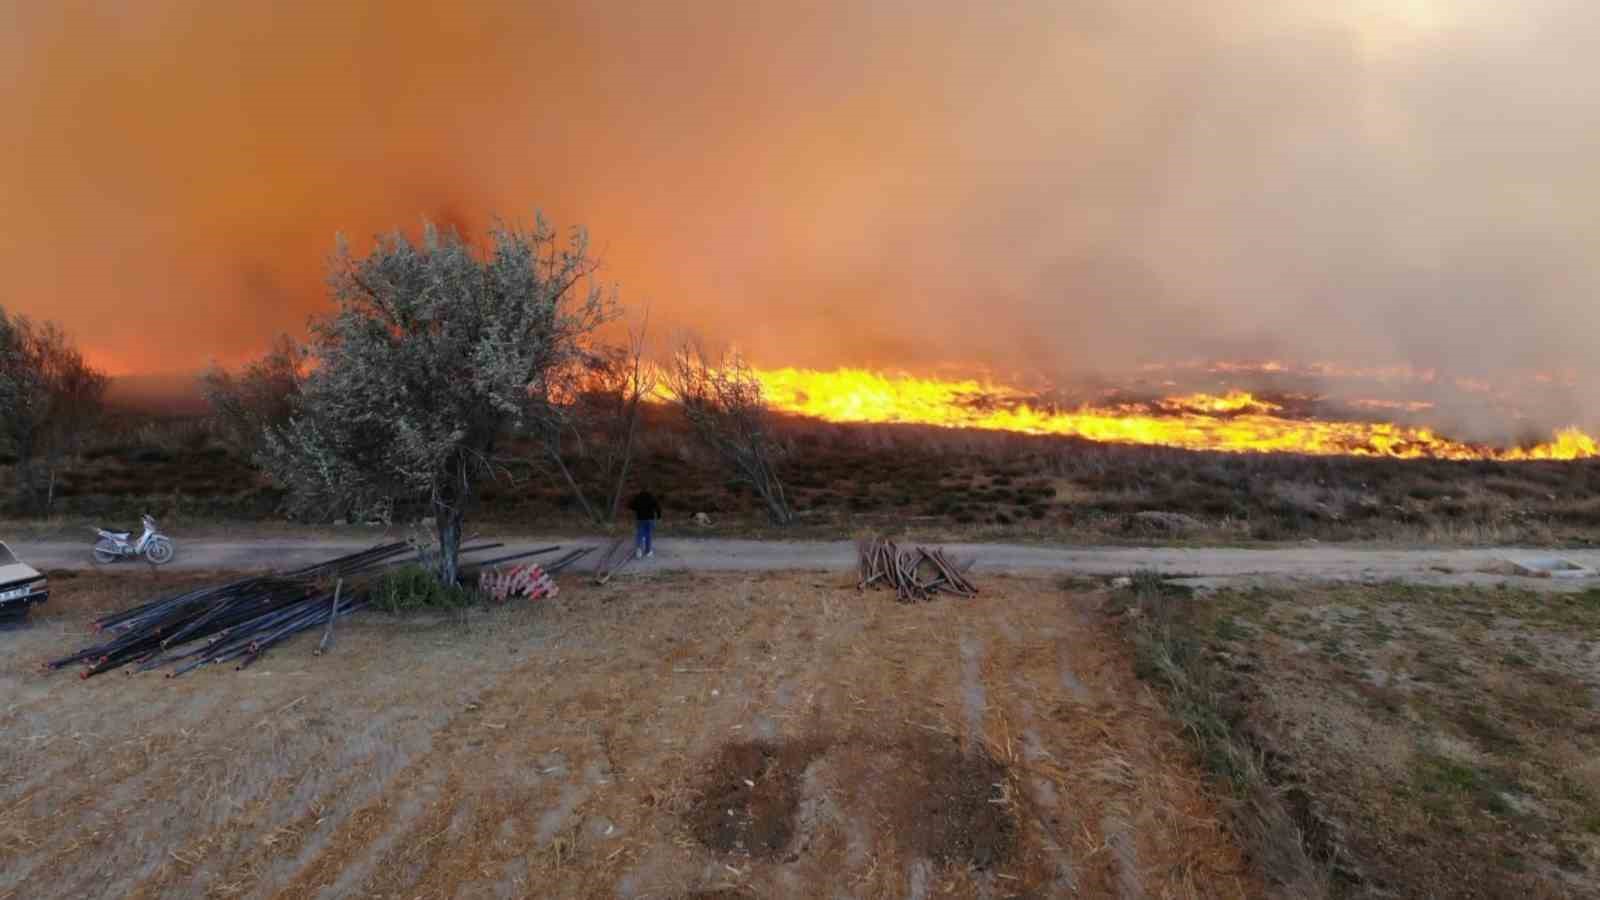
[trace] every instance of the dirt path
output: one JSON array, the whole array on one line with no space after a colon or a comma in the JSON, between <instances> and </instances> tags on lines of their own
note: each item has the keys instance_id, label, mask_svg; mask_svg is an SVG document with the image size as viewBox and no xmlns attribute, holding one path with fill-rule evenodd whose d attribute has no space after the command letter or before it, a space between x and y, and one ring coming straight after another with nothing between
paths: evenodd
<instances>
[{"instance_id":1,"label":"dirt path","mask_svg":"<svg viewBox=\"0 0 1600 900\"><path fill-rule=\"evenodd\" d=\"M956 555L978 557L982 571L1018 574L1120 575L1144 568L1207 583L1225 580L1401 581L1440 586L1501 583L1505 559L1558 556L1600 570L1600 550L1565 551L1558 554L1513 548L1387 549L1349 548L1327 545L1262 549L1155 547L1111 547L999 544L947 544ZM665 571L836 571L854 567L854 545L848 541L806 542L668 538L658 541L656 558L631 565L627 571L641 574ZM174 568L246 570L291 568L369 546L383 538L376 535L360 540L180 541ZM23 542L10 545L19 556L41 569L90 567L87 543ZM1510 579L1528 586L1580 591L1600 582L1595 579ZM508 551L554 543L577 545L597 542L594 538L504 538Z\"/></svg>"}]
</instances>

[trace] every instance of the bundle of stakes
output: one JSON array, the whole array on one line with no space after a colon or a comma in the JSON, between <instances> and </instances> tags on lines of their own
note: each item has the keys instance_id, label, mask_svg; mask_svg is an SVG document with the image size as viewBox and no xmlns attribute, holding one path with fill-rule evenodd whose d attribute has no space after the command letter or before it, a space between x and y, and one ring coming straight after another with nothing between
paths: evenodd
<instances>
[{"instance_id":1,"label":"bundle of stakes","mask_svg":"<svg viewBox=\"0 0 1600 900\"><path fill-rule=\"evenodd\" d=\"M326 649L335 622L367 606L366 593L375 576L417 552L412 544L398 541L286 573L252 576L155 600L93 621L94 629L111 635L109 640L44 664L53 671L76 663L84 663L83 678L131 665L141 672L171 666L166 677L175 677L209 664L234 662L239 670L252 664L269 648L304 630L326 626L318 652ZM492 549L500 543L461 548L463 553Z\"/></svg>"},{"instance_id":2,"label":"bundle of stakes","mask_svg":"<svg viewBox=\"0 0 1600 900\"><path fill-rule=\"evenodd\" d=\"M900 602L929 601L939 590L966 597L976 596L977 589L964 575L975 561L956 564L947 557L942 548L929 549L921 546L902 548L890 539L880 538L858 541L859 591L874 586L893 587Z\"/></svg>"}]
</instances>

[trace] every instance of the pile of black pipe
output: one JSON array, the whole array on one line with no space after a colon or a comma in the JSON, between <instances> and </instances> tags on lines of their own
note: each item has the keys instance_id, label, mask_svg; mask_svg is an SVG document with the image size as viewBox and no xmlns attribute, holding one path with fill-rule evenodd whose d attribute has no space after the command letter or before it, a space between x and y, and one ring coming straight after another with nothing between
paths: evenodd
<instances>
[{"instance_id":1,"label":"pile of black pipe","mask_svg":"<svg viewBox=\"0 0 1600 900\"><path fill-rule=\"evenodd\" d=\"M557 545L517 553L473 563L462 567L464 583L475 583L482 571L507 563L536 556L544 555L562 550L561 546ZM554 561L541 566L544 572L553 576L571 565L594 549L590 547L580 547L570 551Z\"/></svg>"},{"instance_id":2,"label":"pile of black pipe","mask_svg":"<svg viewBox=\"0 0 1600 900\"><path fill-rule=\"evenodd\" d=\"M167 677L177 676L206 665L232 662L241 670L256 661L266 650L297 633L356 612L367 604L366 593L356 582L416 553L414 546L403 542L386 544L290 572L248 577L159 599L96 619L93 628L111 635L109 640L45 664L51 670L82 663L82 678L133 665L138 672L168 667ZM501 546L494 544L461 549L465 553Z\"/></svg>"}]
</instances>

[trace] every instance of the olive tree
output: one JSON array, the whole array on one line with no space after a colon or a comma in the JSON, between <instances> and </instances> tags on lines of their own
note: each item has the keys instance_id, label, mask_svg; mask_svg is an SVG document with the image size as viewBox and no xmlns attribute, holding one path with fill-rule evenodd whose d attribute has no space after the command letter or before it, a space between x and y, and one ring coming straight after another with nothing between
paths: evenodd
<instances>
[{"instance_id":1,"label":"olive tree","mask_svg":"<svg viewBox=\"0 0 1600 900\"><path fill-rule=\"evenodd\" d=\"M0 440L10 445L16 458L16 497L24 507L43 506L46 510L52 504L57 473L63 461L78 451L85 435L102 413L109 378L88 363L63 330L53 322L38 322L23 316L9 316L0 308ZM44 484L41 491L39 470L42 464Z\"/></svg>"},{"instance_id":2,"label":"olive tree","mask_svg":"<svg viewBox=\"0 0 1600 900\"><path fill-rule=\"evenodd\" d=\"M785 526L794 520L776 465L783 451L773 432L769 407L759 378L737 353L713 359L700 345L685 341L665 374L668 389L680 406L693 434L761 498L773 523Z\"/></svg>"},{"instance_id":3,"label":"olive tree","mask_svg":"<svg viewBox=\"0 0 1600 900\"><path fill-rule=\"evenodd\" d=\"M301 509L366 514L397 501L423 501L432 512L440 547L437 575L445 585L456 582L463 523L482 479L492 473L497 442L531 413L530 397L544 395L613 309L613 298L594 281L595 265L582 229L563 242L541 218L531 231L499 226L489 232L489 246L479 253L455 232L426 227L419 244L398 232L382 237L369 255L355 259L341 240L328 279L336 310L312 322L308 369L288 424L268 429L261 463Z\"/></svg>"}]
</instances>

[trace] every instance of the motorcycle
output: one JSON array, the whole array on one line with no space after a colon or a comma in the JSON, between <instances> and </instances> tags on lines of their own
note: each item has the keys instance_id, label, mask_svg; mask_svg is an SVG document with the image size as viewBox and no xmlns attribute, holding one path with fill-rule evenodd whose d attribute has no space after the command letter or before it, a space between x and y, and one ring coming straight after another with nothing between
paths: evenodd
<instances>
[{"instance_id":1,"label":"motorcycle","mask_svg":"<svg viewBox=\"0 0 1600 900\"><path fill-rule=\"evenodd\" d=\"M131 541L131 532L110 530L99 528L94 529L98 536L92 551L96 564L108 564L124 559L142 556L153 565L163 565L171 561L175 554L175 547L171 539L159 532L158 524L147 514L142 516L143 532L137 541Z\"/></svg>"}]
</instances>

